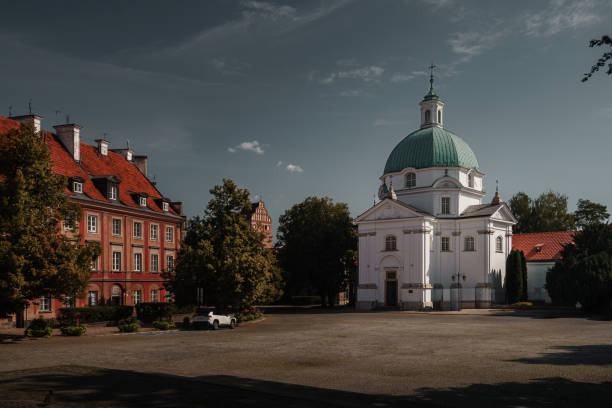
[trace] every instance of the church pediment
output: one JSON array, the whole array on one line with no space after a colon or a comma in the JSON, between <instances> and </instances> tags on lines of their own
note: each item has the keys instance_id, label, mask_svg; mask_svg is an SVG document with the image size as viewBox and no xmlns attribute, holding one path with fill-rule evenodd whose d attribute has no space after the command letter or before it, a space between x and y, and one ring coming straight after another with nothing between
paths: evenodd
<instances>
[{"instance_id":1,"label":"church pediment","mask_svg":"<svg viewBox=\"0 0 612 408\"><path fill-rule=\"evenodd\" d=\"M493 219L503 221L516 223L517 221L508 207L504 202L500 207L491 217Z\"/></svg>"},{"instance_id":2,"label":"church pediment","mask_svg":"<svg viewBox=\"0 0 612 408\"><path fill-rule=\"evenodd\" d=\"M418 218L427 215L397 200L385 199L374 206L359 216L355 219L355 223L379 220L401 219L408 218Z\"/></svg>"}]
</instances>

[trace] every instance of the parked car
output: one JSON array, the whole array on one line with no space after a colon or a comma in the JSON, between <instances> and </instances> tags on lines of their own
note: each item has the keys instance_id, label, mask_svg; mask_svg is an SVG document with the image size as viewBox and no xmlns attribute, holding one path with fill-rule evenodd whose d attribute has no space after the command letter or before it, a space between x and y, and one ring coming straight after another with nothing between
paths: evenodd
<instances>
[{"instance_id":1,"label":"parked car","mask_svg":"<svg viewBox=\"0 0 612 408\"><path fill-rule=\"evenodd\" d=\"M236 326L236 318L232 315L216 314L212 311L205 310L199 309L196 313L192 320L192 324L195 329L211 328L216 331L220 327L228 327L233 330Z\"/></svg>"}]
</instances>

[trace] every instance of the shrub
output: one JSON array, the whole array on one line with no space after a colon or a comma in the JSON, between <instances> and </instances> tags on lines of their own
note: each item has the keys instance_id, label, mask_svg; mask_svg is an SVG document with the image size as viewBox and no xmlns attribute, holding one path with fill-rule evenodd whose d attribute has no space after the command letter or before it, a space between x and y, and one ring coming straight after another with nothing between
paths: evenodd
<instances>
[{"instance_id":1,"label":"shrub","mask_svg":"<svg viewBox=\"0 0 612 408\"><path fill-rule=\"evenodd\" d=\"M150 323L151 322L161 320L170 320L173 314L173 305L169 303L163 302L149 302L147 303L143 302L136 305L136 311L138 319L144 322Z\"/></svg>"},{"instance_id":2,"label":"shrub","mask_svg":"<svg viewBox=\"0 0 612 408\"><path fill-rule=\"evenodd\" d=\"M85 334L87 330L85 326L66 326L60 328L62 335L67 336L81 336Z\"/></svg>"},{"instance_id":3,"label":"shrub","mask_svg":"<svg viewBox=\"0 0 612 408\"><path fill-rule=\"evenodd\" d=\"M176 328L174 322L170 321L154 321L152 325L153 325L153 327L158 329L161 330L168 330Z\"/></svg>"},{"instance_id":4,"label":"shrub","mask_svg":"<svg viewBox=\"0 0 612 408\"><path fill-rule=\"evenodd\" d=\"M321 297L319 296L292 296L291 301L292 305L306 305L321 304Z\"/></svg>"},{"instance_id":5,"label":"shrub","mask_svg":"<svg viewBox=\"0 0 612 408\"><path fill-rule=\"evenodd\" d=\"M108 321L112 321L116 322L126 318L133 314L133 306L91 306L89 307L60 308L59 321L64 325L75 325L77 317L79 319L79 323L88 323Z\"/></svg>"},{"instance_id":6,"label":"shrub","mask_svg":"<svg viewBox=\"0 0 612 408\"><path fill-rule=\"evenodd\" d=\"M532 302L524 301L519 301L521 302L516 302L510 305L513 307L520 308L529 308L533 307L533 303Z\"/></svg>"},{"instance_id":7,"label":"shrub","mask_svg":"<svg viewBox=\"0 0 612 408\"><path fill-rule=\"evenodd\" d=\"M127 332L125 333L137 332L140 327L141 326L137 323L125 323L117 325L120 332Z\"/></svg>"},{"instance_id":8,"label":"shrub","mask_svg":"<svg viewBox=\"0 0 612 408\"><path fill-rule=\"evenodd\" d=\"M506 281L505 285L506 293L506 300L507 304L512 304L520 301L523 292L522 269L522 261L520 252L517 250L512 250L508 256L506 263Z\"/></svg>"},{"instance_id":9,"label":"shrub","mask_svg":"<svg viewBox=\"0 0 612 408\"><path fill-rule=\"evenodd\" d=\"M24 335L27 337L51 337L53 333L53 328L50 326L49 321L42 318L38 318L31 321L27 329L25 330Z\"/></svg>"}]
</instances>

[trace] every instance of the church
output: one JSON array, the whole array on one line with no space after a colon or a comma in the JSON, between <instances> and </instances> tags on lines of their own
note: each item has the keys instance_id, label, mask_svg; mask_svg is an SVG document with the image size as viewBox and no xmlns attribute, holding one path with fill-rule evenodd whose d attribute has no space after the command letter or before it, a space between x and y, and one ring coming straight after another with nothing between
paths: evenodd
<instances>
[{"instance_id":1,"label":"church","mask_svg":"<svg viewBox=\"0 0 612 408\"><path fill-rule=\"evenodd\" d=\"M506 259L512 248L512 226L517 222L497 191L491 203L481 203L485 194L483 187L484 173L480 170L476 156L467 142L444 127L444 103L434 90L432 73L429 91L420 103L421 126L398 143L386 161L378 194L380 201L355 219L359 237L359 265L357 297L357 306L361 311L381 307L395 307L406 310L422 310L426 309L457 310L464 308L489 308L491 303L504 303L504 283Z\"/></svg>"}]
</instances>

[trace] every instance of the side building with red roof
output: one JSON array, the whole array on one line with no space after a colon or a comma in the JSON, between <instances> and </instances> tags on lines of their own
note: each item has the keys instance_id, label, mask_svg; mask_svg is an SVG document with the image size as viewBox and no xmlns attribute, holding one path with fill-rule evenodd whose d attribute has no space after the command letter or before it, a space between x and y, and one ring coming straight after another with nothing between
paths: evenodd
<instances>
[{"instance_id":1,"label":"side building with red roof","mask_svg":"<svg viewBox=\"0 0 612 408\"><path fill-rule=\"evenodd\" d=\"M90 306L104 304L133 305L140 302L166 301L168 297L161 275L162 271L172 269L178 252L185 221L182 211L182 203L166 198L147 177L147 156L137 155L130 149L110 149L110 143L103 139L96 140L97 145L93 146L80 141L81 126L73 123L54 126L55 133L40 129L42 117L35 115L27 115L9 118L0 117L0 135L19 127L21 123L32 124L42 135L45 142L50 148L53 171L66 177L68 182L66 192L71 200L81 205L82 213L77 232L61 226L67 235L80 234L82 241L94 241L99 243L103 251L101 256L91 264L93 273L88 285L85 299L75 299L75 306ZM59 300L43 297L30 305L24 316L26 321L38 317L54 317L59 309L65 306Z\"/></svg>"},{"instance_id":2,"label":"side building with red roof","mask_svg":"<svg viewBox=\"0 0 612 408\"><path fill-rule=\"evenodd\" d=\"M546 281L546 274L550 268L552 268L557 260L561 259L561 252L566 244L573 243L573 235L576 231L560 231L558 232L528 233L513 235L512 244L512 249L521 250L524 252L527 262L528 299L532 301L544 301L549 303L551 300L545 287Z\"/></svg>"}]
</instances>

